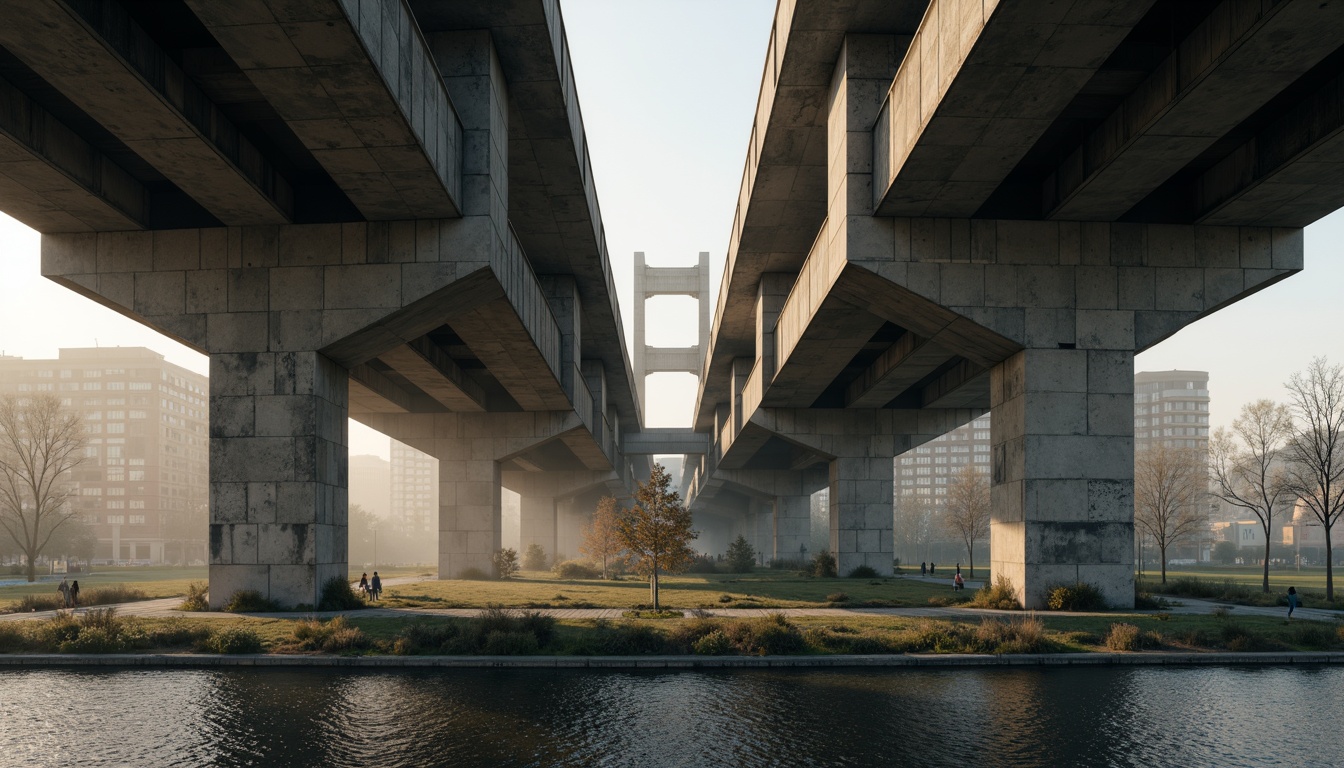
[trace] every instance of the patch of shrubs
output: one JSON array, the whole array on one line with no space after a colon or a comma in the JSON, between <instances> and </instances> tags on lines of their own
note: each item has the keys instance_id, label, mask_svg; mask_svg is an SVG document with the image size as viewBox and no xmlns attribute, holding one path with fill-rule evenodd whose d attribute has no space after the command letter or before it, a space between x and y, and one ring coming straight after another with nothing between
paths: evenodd
<instances>
[{"instance_id":1,"label":"patch of shrubs","mask_svg":"<svg viewBox=\"0 0 1344 768\"><path fill-rule=\"evenodd\" d=\"M179 607L179 610L195 612L207 611L209 609L208 598L208 583L197 581L189 584L187 588L187 593L186 597Z\"/></svg>"},{"instance_id":2,"label":"patch of shrubs","mask_svg":"<svg viewBox=\"0 0 1344 768\"><path fill-rule=\"evenodd\" d=\"M346 579L342 577L337 576L329 579L323 585L321 596L317 609L321 611L335 611L358 610L366 607L364 601L355 593Z\"/></svg>"},{"instance_id":3,"label":"patch of shrubs","mask_svg":"<svg viewBox=\"0 0 1344 768\"><path fill-rule=\"evenodd\" d=\"M287 650L306 651L318 651L332 653L360 651L370 648L373 642L357 627L352 626L344 616L338 616L328 621L323 621L316 619L308 619L296 623L292 631L292 642Z\"/></svg>"},{"instance_id":4,"label":"patch of shrubs","mask_svg":"<svg viewBox=\"0 0 1344 768\"><path fill-rule=\"evenodd\" d=\"M833 578L837 576L837 563L835 557L830 553L826 551L820 551L812 560L807 575L819 578Z\"/></svg>"},{"instance_id":5,"label":"patch of shrubs","mask_svg":"<svg viewBox=\"0 0 1344 768\"><path fill-rule=\"evenodd\" d=\"M1100 590L1088 583L1079 582L1074 584L1062 584L1047 588L1046 604L1050 610L1061 611L1088 611L1103 610L1107 607Z\"/></svg>"},{"instance_id":6,"label":"patch of shrubs","mask_svg":"<svg viewBox=\"0 0 1344 768\"><path fill-rule=\"evenodd\" d=\"M756 561L756 552L744 536L740 535L728 546L724 563L728 572L733 573L750 573L754 568Z\"/></svg>"},{"instance_id":7,"label":"patch of shrubs","mask_svg":"<svg viewBox=\"0 0 1344 768\"><path fill-rule=\"evenodd\" d=\"M518 556L516 550L509 548L503 548L496 551L492 556L492 565L498 578L507 579L517 574L519 567Z\"/></svg>"},{"instance_id":8,"label":"patch of shrubs","mask_svg":"<svg viewBox=\"0 0 1344 768\"><path fill-rule=\"evenodd\" d=\"M687 572L697 574L713 574L718 572L717 564L714 558L709 556L699 555L691 560L687 567Z\"/></svg>"},{"instance_id":9,"label":"patch of shrubs","mask_svg":"<svg viewBox=\"0 0 1344 768\"><path fill-rule=\"evenodd\" d=\"M524 612L493 606L486 609L473 619L413 623L402 630L392 641L392 652L402 655L427 654L465 655L532 655L551 645L555 637L555 620L537 612Z\"/></svg>"},{"instance_id":10,"label":"patch of shrubs","mask_svg":"<svg viewBox=\"0 0 1344 768\"><path fill-rule=\"evenodd\" d=\"M475 567L469 567L461 570L458 574L457 578L461 580L484 581L491 580L491 576L482 569Z\"/></svg>"},{"instance_id":11,"label":"patch of shrubs","mask_svg":"<svg viewBox=\"0 0 1344 768\"><path fill-rule=\"evenodd\" d=\"M866 565L862 565L855 568L848 573L848 578L859 579L875 579L880 577L877 571L871 567Z\"/></svg>"},{"instance_id":12,"label":"patch of shrubs","mask_svg":"<svg viewBox=\"0 0 1344 768\"><path fill-rule=\"evenodd\" d=\"M239 590L233 594L223 608L225 612L244 613L277 612L283 610L282 606L276 601L265 597L257 590Z\"/></svg>"},{"instance_id":13,"label":"patch of shrubs","mask_svg":"<svg viewBox=\"0 0 1344 768\"><path fill-rule=\"evenodd\" d=\"M522 558L522 569L530 571L542 571L548 569L549 559L544 548L540 545L536 543L529 544Z\"/></svg>"},{"instance_id":14,"label":"patch of shrubs","mask_svg":"<svg viewBox=\"0 0 1344 768\"><path fill-rule=\"evenodd\" d=\"M835 592L827 595L825 599L830 603L842 603L846 602L850 599L846 592Z\"/></svg>"},{"instance_id":15,"label":"patch of shrubs","mask_svg":"<svg viewBox=\"0 0 1344 768\"><path fill-rule=\"evenodd\" d=\"M107 587L101 587L82 591L78 601L81 607L88 606L109 605L150 599L143 590L114 585ZM57 594L24 595L13 607L13 612L27 612L61 610L64 606L61 597Z\"/></svg>"},{"instance_id":16,"label":"patch of shrubs","mask_svg":"<svg viewBox=\"0 0 1344 768\"><path fill-rule=\"evenodd\" d=\"M552 570L556 578L566 580L600 579L601 574L600 570L590 563L583 560L569 560L556 563Z\"/></svg>"},{"instance_id":17,"label":"patch of shrubs","mask_svg":"<svg viewBox=\"0 0 1344 768\"><path fill-rule=\"evenodd\" d=\"M197 649L204 652L220 654L253 654L260 653L263 649L263 643L259 635L252 629L242 626L231 626L214 631L197 644Z\"/></svg>"},{"instance_id":18,"label":"patch of shrubs","mask_svg":"<svg viewBox=\"0 0 1344 768\"><path fill-rule=\"evenodd\" d=\"M1011 580L1005 576L1001 575L991 584L987 584L977 591L972 599L966 604L971 607L1004 610L1020 610L1021 606Z\"/></svg>"},{"instance_id":19,"label":"patch of shrubs","mask_svg":"<svg viewBox=\"0 0 1344 768\"><path fill-rule=\"evenodd\" d=\"M1144 632L1136 625L1124 622L1112 623L1102 642L1107 648L1114 651L1137 651L1155 649L1162 647L1162 637L1153 631ZM1204 646L1208 643L1198 643Z\"/></svg>"}]
</instances>

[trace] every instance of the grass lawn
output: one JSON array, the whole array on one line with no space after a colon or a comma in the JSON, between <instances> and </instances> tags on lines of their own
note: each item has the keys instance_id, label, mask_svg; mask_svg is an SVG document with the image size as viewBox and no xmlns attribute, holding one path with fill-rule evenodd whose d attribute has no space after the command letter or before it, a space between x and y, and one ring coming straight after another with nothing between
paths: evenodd
<instances>
[{"instance_id":1,"label":"grass lawn","mask_svg":"<svg viewBox=\"0 0 1344 768\"><path fill-rule=\"evenodd\" d=\"M89 572L68 574L69 579L79 581L82 594L101 587L117 586L144 591L147 599L185 596L189 583L208 580L208 566L187 567L169 566L134 566L122 567L100 566ZM56 587L59 582L59 575L53 580L33 582L0 587L0 612L7 610L25 596L36 595L43 596L56 595ZM423 566L397 566L377 569L383 579L408 576L433 577L435 568ZM363 570L351 570L349 577L352 581L358 580Z\"/></svg>"},{"instance_id":2,"label":"grass lawn","mask_svg":"<svg viewBox=\"0 0 1344 768\"><path fill-rule=\"evenodd\" d=\"M1263 573L1259 566L1220 566L1198 567L1183 566L1178 569L1167 569L1167 581L1179 578L1195 578L1203 580L1226 581L1257 587L1261 585ZM1325 590L1325 567L1308 567L1298 571L1294 568L1272 568L1269 573L1271 590L1285 592L1290 585L1299 589ZM1160 572L1148 569L1143 574L1144 583L1160 593ZM1344 590L1344 566L1336 569L1336 586Z\"/></svg>"},{"instance_id":3,"label":"grass lawn","mask_svg":"<svg viewBox=\"0 0 1344 768\"><path fill-rule=\"evenodd\" d=\"M950 587L899 578L878 579L816 578L799 577L794 572L759 569L751 574L689 574L660 577L660 605L676 609L707 608L756 608L821 607L835 604L828 597L843 592L849 599L840 605L927 606L931 597L952 597ZM463 608L487 606L577 608L586 607L629 608L650 603L648 582L631 576L619 581L556 579L547 572L522 572L518 577L501 581L436 580L386 587L382 606ZM960 594L969 597L969 590Z\"/></svg>"}]
</instances>

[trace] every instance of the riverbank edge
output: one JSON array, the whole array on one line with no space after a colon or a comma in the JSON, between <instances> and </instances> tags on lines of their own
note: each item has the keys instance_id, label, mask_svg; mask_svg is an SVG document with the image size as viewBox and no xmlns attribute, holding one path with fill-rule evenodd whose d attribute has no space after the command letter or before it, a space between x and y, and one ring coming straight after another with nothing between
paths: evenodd
<instances>
[{"instance_id":1,"label":"riverbank edge","mask_svg":"<svg viewBox=\"0 0 1344 768\"><path fill-rule=\"evenodd\" d=\"M783 656L697 656L675 655L641 656L348 656L269 654L245 655L187 654L0 654L0 669L66 667L159 667L163 668L256 667L360 668L379 669L428 668L639 669L741 669L899 667L930 668L999 667L1166 666L1225 666L1344 665L1344 652L1193 653L1137 652L1133 653L1107 653L879 655Z\"/></svg>"}]
</instances>

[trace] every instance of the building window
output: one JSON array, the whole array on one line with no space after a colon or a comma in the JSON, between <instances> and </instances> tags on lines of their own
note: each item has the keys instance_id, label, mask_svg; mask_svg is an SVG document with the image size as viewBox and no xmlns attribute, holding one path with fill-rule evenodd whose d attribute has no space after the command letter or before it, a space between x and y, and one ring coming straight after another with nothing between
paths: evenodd
<instances>
[{"instance_id":1,"label":"building window","mask_svg":"<svg viewBox=\"0 0 1344 768\"><path fill-rule=\"evenodd\" d=\"M129 518L129 523L133 525L143 525L145 522L145 515L130 515Z\"/></svg>"},{"instance_id":2,"label":"building window","mask_svg":"<svg viewBox=\"0 0 1344 768\"><path fill-rule=\"evenodd\" d=\"M124 524L125 519L125 515L108 515L107 520L108 524L118 525Z\"/></svg>"}]
</instances>

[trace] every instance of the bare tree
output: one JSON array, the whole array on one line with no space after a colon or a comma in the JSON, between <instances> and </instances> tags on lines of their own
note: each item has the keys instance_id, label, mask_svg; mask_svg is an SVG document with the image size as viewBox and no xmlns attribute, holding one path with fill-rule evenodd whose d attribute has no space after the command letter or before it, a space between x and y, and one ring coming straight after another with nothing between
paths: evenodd
<instances>
[{"instance_id":1,"label":"bare tree","mask_svg":"<svg viewBox=\"0 0 1344 768\"><path fill-rule=\"evenodd\" d=\"M628 513L622 516L619 525L620 538L634 561L637 571L650 579L650 592L654 610L659 610L659 574L664 571L675 573L685 568L695 556L688 543L699 536L692 528L692 515L682 504L679 495L669 489L670 477L662 465L654 464L649 481L639 483L635 494L636 504Z\"/></svg>"},{"instance_id":2,"label":"bare tree","mask_svg":"<svg viewBox=\"0 0 1344 768\"><path fill-rule=\"evenodd\" d=\"M67 502L72 493L68 473L83 462L86 434L80 416L64 408L59 398L49 394L40 394L30 397L0 396L0 526L14 541L27 560L27 581L35 581L36 560L57 530L73 516Z\"/></svg>"},{"instance_id":3,"label":"bare tree","mask_svg":"<svg viewBox=\"0 0 1344 768\"><path fill-rule=\"evenodd\" d=\"M609 496L600 497L591 522L583 526L580 552L590 558L601 563L603 579L609 579L609 567L613 562L621 562L625 547L619 534L619 523L622 515L622 511L616 498Z\"/></svg>"},{"instance_id":4,"label":"bare tree","mask_svg":"<svg viewBox=\"0 0 1344 768\"><path fill-rule=\"evenodd\" d=\"M895 534L898 544L898 549L904 557L908 556L912 559L925 559L933 537L934 519L934 509L927 500L911 493L899 494L895 509Z\"/></svg>"},{"instance_id":5,"label":"bare tree","mask_svg":"<svg viewBox=\"0 0 1344 768\"><path fill-rule=\"evenodd\" d=\"M1294 417L1293 433L1286 448L1289 490L1318 519L1324 530L1326 553L1326 591L1328 600L1334 600L1333 579L1332 530L1344 509L1344 376L1340 365L1330 365L1325 357L1313 359L1305 372L1294 373L1285 385L1290 394Z\"/></svg>"},{"instance_id":6,"label":"bare tree","mask_svg":"<svg viewBox=\"0 0 1344 768\"><path fill-rule=\"evenodd\" d=\"M1201 513L1201 500L1205 498L1207 481L1203 463L1193 450L1159 444L1141 451L1136 455L1134 489L1135 521L1139 528L1153 538L1158 547L1161 561L1161 582L1166 583L1167 550L1177 542L1207 527L1207 515Z\"/></svg>"},{"instance_id":7,"label":"bare tree","mask_svg":"<svg viewBox=\"0 0 1344 768\"><path fill-rule=\"evenodd\" d=\"M1262 591L1269 593L1269 567L1272 524L1275 512L1292 498L1283 469L1275 466L1276 459L1292 432L1292 418L1287 406L1261 399L1244 405L1238 418L1234 420L1230 430L1222 427L1215 430L1210 441L1210 471L1216 496L1228 504L1248 510L1257 517L1265 536L1265 551L1263 560Z\"/></svg>"},{"instance_id":8,"label":"bare tree","mask_svg":"<svg viewBox=\"0 0 1344 768\"><path fill-rule=\"evenodd\" d=\"M945 509L944 525L959 538L966 548L968 555L970 577L974 579L974 566L973 547L976 542L984 539L989 533L991 514L989 483L985 472L969 463L959 469L948 487Z\"/></svg>"}]
</instances>

